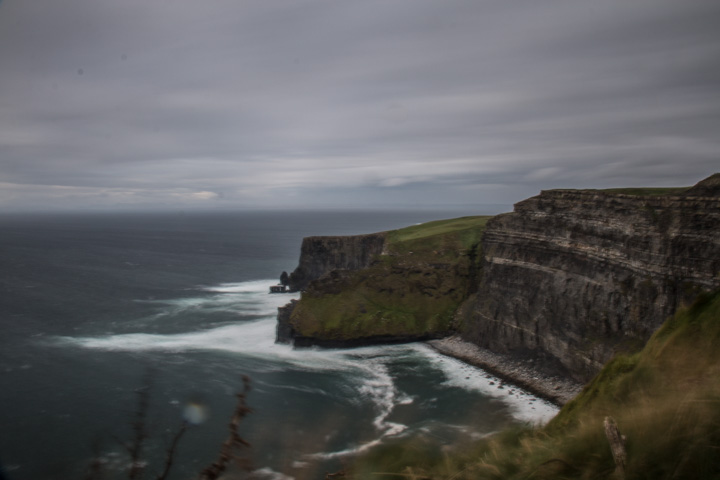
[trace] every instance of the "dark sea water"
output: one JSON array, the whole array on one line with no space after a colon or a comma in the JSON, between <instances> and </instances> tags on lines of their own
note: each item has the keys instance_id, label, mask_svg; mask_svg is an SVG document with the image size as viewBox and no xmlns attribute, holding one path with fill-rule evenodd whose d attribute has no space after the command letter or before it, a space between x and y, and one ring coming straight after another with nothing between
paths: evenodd
<instances>
[{"instance_id":1,"label":"dark sea water","mask_svg":"<svg viewBox=\"0 0 720 480\"><path fill-rule=\"evenodd\" d=\"M245 452L254 464L255 478L323 478L325 472L337 471L352 454L408 435L423 434L442 444L483 435L516 422L545 420L555 412L555 408L520 391L498 390L484 372L439 355L422 344L373 347L350 350L297 350L274 343L276 308L294 297L266 293L282 271L296 267L302 236L369 233L473 212L255 212L212 214L137 214L0 217L0 461L8 479L82 479L92 459L101 459L105 478L127 478L128 457L121 441L130 442L138 389L150 381L145 478L154 478L160 470L167 445L185 417L204 420L190 428L182 439L170 478L187 479L215 460L245 374L251 378L253 388L248 401L254 411L242 422L241 433L253 446Z\"/></svg>"}]
</instances>

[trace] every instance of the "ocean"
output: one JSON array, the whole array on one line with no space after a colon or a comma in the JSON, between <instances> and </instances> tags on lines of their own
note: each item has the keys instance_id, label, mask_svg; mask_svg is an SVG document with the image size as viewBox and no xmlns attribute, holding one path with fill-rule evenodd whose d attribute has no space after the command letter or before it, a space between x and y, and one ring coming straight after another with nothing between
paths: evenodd
<instances>
[{"instance_id":1,"label":"ocean","mask_svg":"<svg viewBox=\"0 0 720 480\"><path fill-rule=\"evenodd\" d=\"M148 438L143 442L144 478L153 478L161 471L169 443L185 419L192 422L179 443L170 479L190 479L216 459L245 374L253 386L247 401L253 412L243 419L239 433L252 445L242 452L250 461L253 479L323 478L325 473L339 471L358 452L420 434L442 445L481 437L514 423L547 421L558 409L518 389L498 389L499 381L482 371L438 354L422 343L341 350L299 349L274 344L276 310L296 295L267 293L282 271L292 271L297 264L302 237L312 235L344 235L374 232L474 213L468 211L284 212L272 211L227 213L7 215L0 218L0 464L8 480L85 478L91 464L101 465L104 478L126 478L130 462L126 448L131 441L140 390L146 392Z\"/></svg>"}]
</instances>

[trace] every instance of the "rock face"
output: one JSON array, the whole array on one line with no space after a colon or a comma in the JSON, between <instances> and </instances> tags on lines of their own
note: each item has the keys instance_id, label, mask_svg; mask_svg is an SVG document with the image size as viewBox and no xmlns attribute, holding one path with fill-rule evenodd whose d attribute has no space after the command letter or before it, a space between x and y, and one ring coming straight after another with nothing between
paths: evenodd
<instances>
[{"instance_id":1,"label":"rock face","mask_svg":"<svg viewBox=\"0 0 720 480\"><path fill-rule=\"evenodd\" d=\"M575 379L585 381L595 374L616 351L645 342L659 325L683 303L691 300L699 291L720 286L720 175L714 175L682 195L641 196L583 190L552 190L516 204L513 213L500 215L489 221L482 241L483 263L479 290L470 308L466 308L463 338L494 351L533 355L558 363Z\"/></svg>"},{"instance_id":2,"label":"rock face","mask_svg":"<svg viewBox=\"0 0 720 480\"><path fill-rule=\"evenodd\" d=\"M380 233L366 235L346 236L324 236L308 237L303 239L298 267L289 275L289 286L291 291L300 291L305 289L311 281L315 280L327 273L334 270L357 270L368 267L376 256L382 253L385 242L385 235Z\"/></svg>"},{"instance_id":3,"label":"rock face","mask_svg":"<svg viewBox=\"0 0 720 480\"><path fill-rule=\"evenodd\" d=\"M294 333L290 321L291 316L294 309L297 304L297 300L292 300L287 304L278 308L277 324L276 329L276 343L291 343L294 336Z\"/></svg>"}]
</instances>

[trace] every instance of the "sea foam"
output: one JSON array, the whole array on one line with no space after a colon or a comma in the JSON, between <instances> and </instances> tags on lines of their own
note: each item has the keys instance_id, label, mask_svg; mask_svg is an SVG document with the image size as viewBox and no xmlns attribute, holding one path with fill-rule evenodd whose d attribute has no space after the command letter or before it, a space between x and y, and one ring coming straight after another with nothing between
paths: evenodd
<instances>
[{"instance_id":1,"label":"sea foam","mask_svg":"<svg viewBox=\"0 0 720 480\"><path fill-rule=\"evenodd\" d=\"M501 380L476 367L471 366L461 361L438 353L426 345L418 345L417 350L424 355L434 366L442 371L445 377L444 385L462 388L478 392L501 401L508 406L513 417L524 422L545 424L559 412L558 407L547 401L510 383L505 383Z\"/></svg>"},{"instance_id":2,"label":"sea foam","mask_svg":"<svg viewBox=\"0 0 720 480\"><path fill-rule=\"evenodd\" d=\"M241 321L212 328L169 334L140 333L120 334L90 337L60 337L57 343L91 349L114 351L155 351L180 352L204 350L209 351L221 351L259 359L271 370L297 370L338 374L358 398L373 405L374 415L372 422L376 435L369 439L334 452L320 452L308 455L307 459L327 459L360 453L408 430L408 425L387 421L395 407L412 403L413 399L398 389L388 367L391 362L410 356L427 363L444 374L444 385L475 391L497 399L507 405L511 414L518 420L544 423L557 413L556 407L516 387L498 388L499 379L487 378L486 372L440 354L422 344L366 347L350 350L293 349L290 345L274 344L277 308L297 296L268 293L272 280L200 286L193 291L202 293L183 298L154 301L168 317L192 310L235 312L245 315L258 315L259 320ZM285 387L303 389L301 385L289 386ZM323 391L312 392L322 395Z\"/></svg>"}]
</instances>

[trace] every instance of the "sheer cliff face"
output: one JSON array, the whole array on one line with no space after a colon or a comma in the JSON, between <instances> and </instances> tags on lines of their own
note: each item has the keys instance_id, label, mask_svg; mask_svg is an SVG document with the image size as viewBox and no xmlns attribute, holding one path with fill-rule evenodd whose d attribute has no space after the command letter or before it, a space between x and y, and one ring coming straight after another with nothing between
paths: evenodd
<instances>
[{"instance_id":1,"label":"sheer cliff face","mask_svg":"<svg viewBox=\"0 0 720 480\"><path fill-rule=\"evenodd\" d=\"M590 191L555 190L546 192L517 204L513 213L497 216L488 223L482 243L484 258L481 284L465 326L464 337L492 350L530 353L558 361L577 379L586 380L596 373L615 351L628 344L644 342L661 323L682 303L691 299L700 290L720 285L720 198L700 196L636 196Z\"/></svg>"},{"instance_id":2,"label":"sheer cliff face","mask_svg":"<svg viewBox=\"0 0 720 480\"><path fill-rule=\"evenodd\" d=\"M366 235L344 236L307 237L303 239L300 258L298 267L290 274L289 283L291 290L297 291L304 290L311 281L318 279L325 274L334 270L357 270L368 267L376 256L382 253L385 242L385 235L380 233Z\"/></svg>"}]
</instances>

